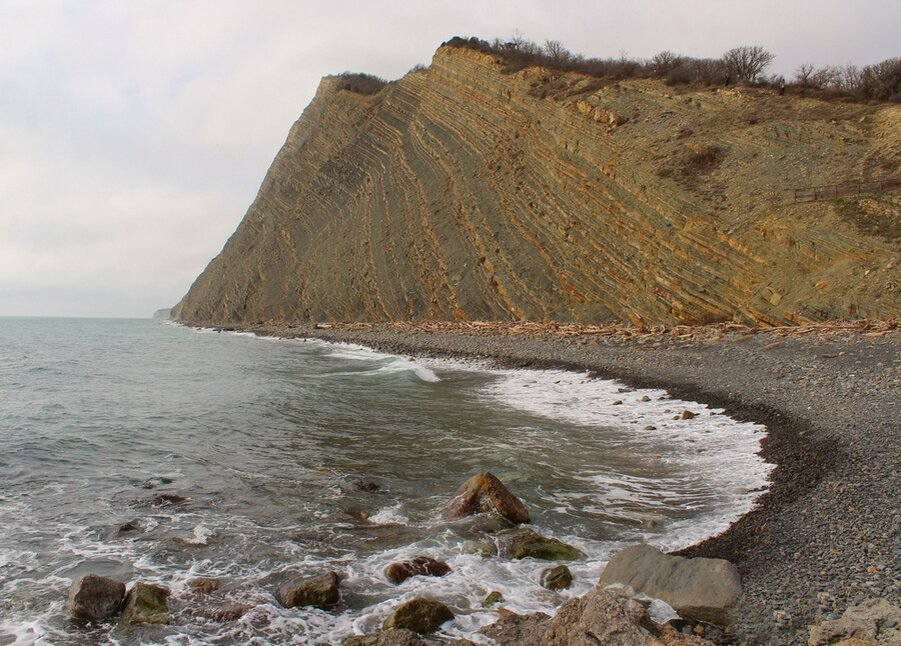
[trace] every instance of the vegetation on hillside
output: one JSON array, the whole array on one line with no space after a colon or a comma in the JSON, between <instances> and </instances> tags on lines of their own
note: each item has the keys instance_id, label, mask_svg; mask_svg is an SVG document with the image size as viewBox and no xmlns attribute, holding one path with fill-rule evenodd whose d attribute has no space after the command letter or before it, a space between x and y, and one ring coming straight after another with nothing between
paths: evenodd
<instances>
[{"instance_id":1,"label":"vegetation on hillside","mask_svg":"<svg viewBox=\"0 0 901 646\"><path fill-rule=\"evenodd\" d=\"M516 35L507 40L496 39L491 42L477 38L454 37L444 45L472 49L502 57L506 72L513 72L532 66L539 66L566 72L577 72L600 78L656 78L665 80L669 85L712 85L749 84L787 89L801 94L816 93L822 98L843 98L901 102L901 57L891 58L876 64L859 67L855 65L815 67L809 64L801 65L789 83L781 77L764 75L776 56L761 47L746 45L731 49L718 58L694 58L668 51L660 52L649 59L630 58L624 54L617 58L589 58L570 52L557 40L546 40L542 46Z\"/></svg>"}]
</instances>

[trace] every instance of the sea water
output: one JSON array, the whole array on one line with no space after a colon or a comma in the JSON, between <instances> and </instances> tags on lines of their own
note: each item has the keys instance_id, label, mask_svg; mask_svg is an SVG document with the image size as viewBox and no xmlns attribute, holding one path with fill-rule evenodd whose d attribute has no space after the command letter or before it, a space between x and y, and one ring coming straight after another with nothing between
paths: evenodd
<instances>
[{"instance_id":1,"label":"sea water","mask_svg":"<svg viewBox=\"0 0 901 646\"><path fill-rule=\"evenodd\" d=\"M313 644L376 631L395 605L414 596L429 596L446 602L458 616L443 628L443 636L467 636L496 617L480 603L489 591L501 591L509 611L548 611L593 586L611 553L629 543L646 542L671 550L719 532L752 507L771 469L757 454L764 427L731 419L720 410L576 372L500 369L484 364L389 355L358 346L190 329L160 321L0 318L0 644ZM440 509L464 480L480 470L491 471L525 502L537 531L577 546L588 558L569 564L575 578L572 589L555 593L538 585L543 562L481 556L473 528L441 519ZM73 578L91 572L123 580L158 583L171 589L171 623L166 626L87 625L67 618L64 601ZM342 576L340 605L330 609L282 608L272 594L285 580L332 570ZM448 562L453 571L443 578L415 577L395 587L383 575L388 563L421 554ZM193 592L190 579L215 576L223 587L210 595ZM209 618L228 603L246 607L242 617L225 621ZM159 494L182 496L181 503L158 499Z\"/></svg>"}]
</instances>

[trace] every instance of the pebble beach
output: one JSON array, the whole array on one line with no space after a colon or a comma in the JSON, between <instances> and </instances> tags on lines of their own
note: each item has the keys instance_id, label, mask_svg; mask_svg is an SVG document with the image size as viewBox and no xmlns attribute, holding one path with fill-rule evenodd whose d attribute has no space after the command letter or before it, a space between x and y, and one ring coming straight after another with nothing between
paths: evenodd
<instances>
[{"instance_id":1,"label":"pebble beach","mask_svg":"<svg viewBox=\"0 0 901 646\"><path fill-rule=\"evenodd\" d=\"M901 599L901 482L898 457L901 450L901 332L893 322L760 330L731 326L645 330L560 328L556 326L437 324L249 326L254 333L358 343L392 353L488 360L510 367L586 369L599 376L618 379L633 386L665 388L674 396L688 398L724 408L731 417L766 424L768 431L761 454L776 466L769 491L760 498L758 507L721 534L682 551L681 555L725 558L736 564L742 577L743 595L732 612L729 634L739 644L807 644L810 624L837 617L849 606L877 596L897 605Z\"/></svg>"}]
</instances>

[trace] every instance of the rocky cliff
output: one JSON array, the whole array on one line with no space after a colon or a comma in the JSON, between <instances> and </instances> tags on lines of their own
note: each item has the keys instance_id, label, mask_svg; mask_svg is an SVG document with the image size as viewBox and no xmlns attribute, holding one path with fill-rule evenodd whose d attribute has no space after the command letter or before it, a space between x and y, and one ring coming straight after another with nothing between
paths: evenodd
<instances>
[{"instance_id":1,"label":"rocky cliff","mask_svg":"<svg viewBox=\"0 0 901 646\"><path fill-rule=\"evenodd\" d=\"M174 310L174 319L201 324L313 321L379 321L413 319L523 319L577 322L696 323L730 320L765 325L848 317L898 317L900 313L901 195L888 193L795 204L792 188L896 175L901 164L901 106L830 102L778 95L771 90L747 88L677 89L647 78L618 81L534 68L506 74L497 56L443 45L429 66L382 87L361 87L346 77L324 77L313 101L292 128L241 225Z\"/></svg>"}]
</instances>

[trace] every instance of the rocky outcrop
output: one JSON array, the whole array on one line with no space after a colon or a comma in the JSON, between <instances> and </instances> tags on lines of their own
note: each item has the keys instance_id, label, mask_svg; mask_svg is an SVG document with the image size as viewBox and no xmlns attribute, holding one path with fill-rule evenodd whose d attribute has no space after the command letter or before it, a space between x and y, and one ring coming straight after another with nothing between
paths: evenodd
<instances>
[{"instance_id":1,"label":"rocky outcrop","mask_svg":"<svg viewBox=\"0 0 901 646\"><path fill-rule=\"evenodd\" d=\"M71 585L67 603L67 610L72 617L96 621L101 621L118 614L126 594L126 587L124 583L110 578L92 574L86 574L77 578Z\"/></svg>"},{"instance_id":2,"label":"rocky outcrop","mask_svg":"<svg viewBox=\"0 0 901 646\"><path fill-rule=\"evenodd\" d=\"M340 600L339 584L340 580L336 572L331 571L320 575L293 579L278 588L275 595L278 601L286 608L302 606L310 606L324 608L337 604Z\"/></svg>"},{"instance_id":3,"label":"rocky outcrop","mask_svg":"<svg viewBox=\"0 0 901 646\"><path fill-rule=\"evenodd\" d=\"M901 166L901 106L816 101L753 88L678 89L647 79L612 80L530 67L510 74L496 55L445 45L437 50L428 71L415 71L377 91L365 91L337 76L323 78L315 97L292 128L240 226L172 312L175 319L190 323L227 325L263 322L433 320L550 320L571 322L696 323L732 320L763 325L852 317L898 317L901 264L897 263L900 203L893 195L854 196L812 203L793 203L792 188L896 174Z\"/></svg>"},{"instance_id":4,"label":"rocky outcrop","mask_svg":"<svg viewBox=\"0 0 901 646\"><path fill-rule=\"evenodd\" d=\"M137 582L129 591L125 599L122 617L122 621L127 624L169 624L169 607L168 600L170 593L169 589L160 585Z\"/></svg>"},{"instance_id":5,"label":"rocky outcrop","mask_svg":"<svg viewBox=\"0 0 901 646\"><path fill-rule=\"evenodd\" d=\"M384 622L383 626L384 630L405 629L421 634L434 633L444 622L452 620L454 616L453 612L444 604L439 601L432 599L417 597L399 605Z\"/></svg>"},{"instance_id":6,"label":"rocky outcrop","mask_svg":"<svg viewBox=\"0 0 901 646\"><path fill-rule=\"evenodd\" d=\"M519 499L511 493L499 479L489 472L480 472L472 477L462 484L443 510L444 516L448 518L457 518L480 513L493 513L514 524L531 522L528 512Z\"/></svg>"},{"instance_id":7,"label":"rocky outcrop","mask_svg":"<svg viewBox=\"0 0 901 646\"><path fill-rule=\"evenodd\" d=\"M727 610L737 599L741 591L740 577L734 565L722 559L696 558L691 559L668 555L649 545L633 545L618 552L611 558L601 575L599 585L625 585L636 593L663 600L675 609L681 616L722 625L727 622Z\"/></svg>"},{"instance_id":8,"label":"rocky outcrop","mask_svg":"<svg viewBox=\"0 0 901 646\"><path fill-rule=\"evenodd\" d=\"M393 583L397 585L409 578L415 576L426 576L441 577L451 572L451 568L444 562L425 556L417 556L410 559L393 563L386 567L385 572L386 577Z\"/></svg>"}]
</instances>

